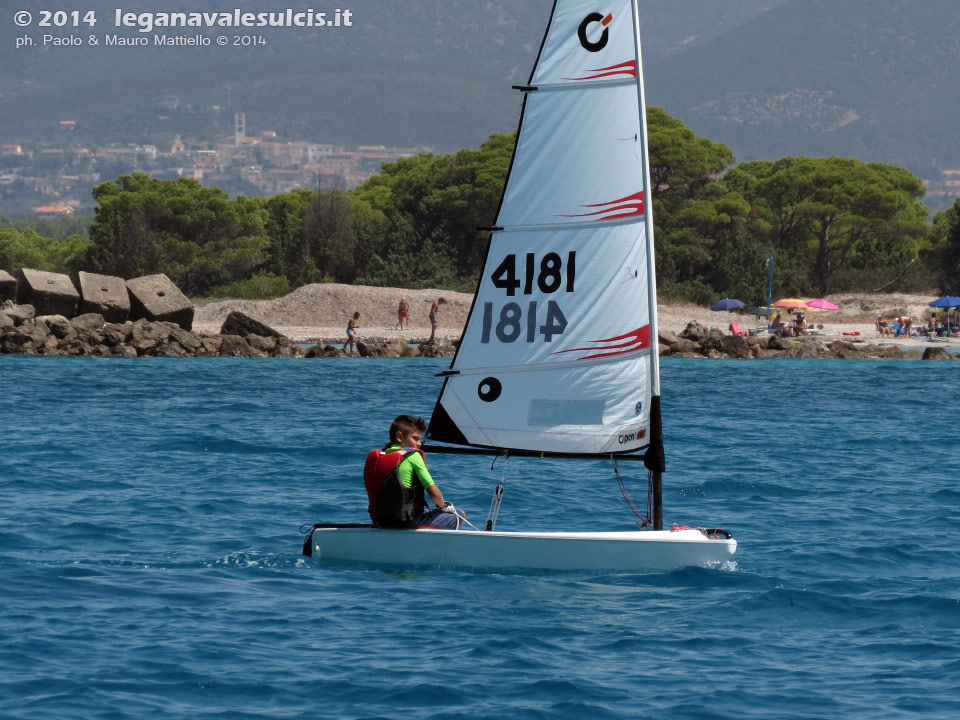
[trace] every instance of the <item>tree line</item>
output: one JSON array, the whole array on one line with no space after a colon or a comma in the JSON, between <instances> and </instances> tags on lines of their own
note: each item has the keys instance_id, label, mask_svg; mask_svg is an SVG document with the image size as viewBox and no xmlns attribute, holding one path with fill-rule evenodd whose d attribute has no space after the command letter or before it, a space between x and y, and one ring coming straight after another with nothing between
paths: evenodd
<instances>
[{"instance_id":1,"label":"tree line","mask_svg":"<svg viewBox=\"0 0 960 720\"><path fill-rule=\"evenodd\" d=\"M494 223L516 136L495 134L477 150L465 149L450 155L423 154L384 164L381 173L351 191L328 179L315 190L302 189L268 198L229 197L219 188L205 188L193 179L159 180L143 174L123 175L92 189L98 208L86 234L79 231L55 239L0 219L0 267L10 270L25 266L74 273L83 270L128 277L163 272L191 296L273 297L306 283L335 282L416 288L433 287L473 291L483 263L490 225ZM702 138L660 108L647 109L658 278L661 297L704 304L724 295L757 304L766 298L767 258L774 257L774 282L778 295L824 296L831 292L932 291L960 294L960 200L929 222L922 182L906 169L848 158L789 157L738 164L727 146Z\"/></svg>"}]
</instances>

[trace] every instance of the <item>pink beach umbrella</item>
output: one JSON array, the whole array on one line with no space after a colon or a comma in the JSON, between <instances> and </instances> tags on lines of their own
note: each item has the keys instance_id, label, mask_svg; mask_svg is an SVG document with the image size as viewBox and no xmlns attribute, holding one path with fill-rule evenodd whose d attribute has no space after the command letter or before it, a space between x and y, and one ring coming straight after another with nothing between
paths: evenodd
<instances>
[{"instance_id":1,"label":"pink beach umbrella","mask_svg":"<svg viewBox=\"0 0 960 720\"><path fill-rule=\"evenodd\" d=\"M806 301L807 307L823 310L828 310L839 311L839 307L826 299L820 298Z\"/></svg>"}]
</instances>

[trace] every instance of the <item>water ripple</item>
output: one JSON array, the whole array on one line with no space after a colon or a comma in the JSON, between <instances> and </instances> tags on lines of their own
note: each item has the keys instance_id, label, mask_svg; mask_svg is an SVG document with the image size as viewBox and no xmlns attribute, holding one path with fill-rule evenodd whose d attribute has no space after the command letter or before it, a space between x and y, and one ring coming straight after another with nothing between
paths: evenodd
<instances>
[{"instance_id":1,"label":"water ripple","mask_svg":"<svg viewBox=\"0 0 960 720\"><path fill-rule=\"evenodd\" d=\"M738 536L739 552L723 566L644 574L454 572L327 563L299 556L301 522L363 520L366 502L358 477L366 449L380 445L391 417L401 411L430 416L443 361L116 360L1 356L0 414L5 444L0 454L0 717L27 719L379 717L466 718L823 718L953 718L960 649L960 552L953 543L960 501L954 475L955 447L942 433L955 417L955 403L934 401L956 381L946 364L800 361L704 362L667 358L662 367L668 472L663 476L666 521L724 527ZM631 529L609 462L510 461L501 529ZM429 458L443 491L476 518L483 518L502 469L467 457ZM639 505L647 491L643 473L629 471L624 478Z\"/></svg>"}]
</instances>

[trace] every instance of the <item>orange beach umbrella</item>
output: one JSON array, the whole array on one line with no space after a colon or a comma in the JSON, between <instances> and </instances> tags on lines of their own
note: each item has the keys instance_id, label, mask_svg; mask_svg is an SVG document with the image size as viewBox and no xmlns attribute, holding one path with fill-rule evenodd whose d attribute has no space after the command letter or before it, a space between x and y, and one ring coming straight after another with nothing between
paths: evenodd
<instances>
[{"instance_id":1,"label":"orange beach umbrella","mask_svg":"<svg viewBox=\"0 0 960 720\"><path fill-rule=\"evenodd\" d=\"M808 309L808 305L803 300L794 298L785 298L773 303L774 307L785 309L793 309L804 310Z\"/></svg>"}]
</instances>

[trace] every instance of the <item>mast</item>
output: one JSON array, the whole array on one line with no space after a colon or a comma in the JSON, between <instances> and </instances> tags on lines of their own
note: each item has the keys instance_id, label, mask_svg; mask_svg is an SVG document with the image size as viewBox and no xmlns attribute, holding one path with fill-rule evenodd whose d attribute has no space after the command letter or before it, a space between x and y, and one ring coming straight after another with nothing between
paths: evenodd
<instances>
[{"instance_id":1,"label":"mast","mask_svg":"<svg viewBox=\"0 0 960 720\"><path fill-rule=\"evenodd\" d=\"M643 191L646 202L644 220L647 242L647 268L651 345L651 417L650 421L651 441L645 456L645 464L652 474L653 515L654 530L662 530L662 473L665 469L660 398L658 311L657 307L653 215L653 197L651 193L650 162L646 116L646 108L640 40L640 30L637 0L632 0L631 5L633 20L637 67L637 84L639 115L639 123L643 156Z\"/></svg>"}]
</instances>

